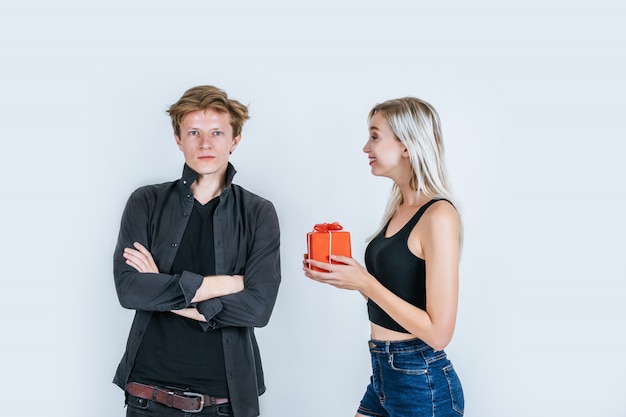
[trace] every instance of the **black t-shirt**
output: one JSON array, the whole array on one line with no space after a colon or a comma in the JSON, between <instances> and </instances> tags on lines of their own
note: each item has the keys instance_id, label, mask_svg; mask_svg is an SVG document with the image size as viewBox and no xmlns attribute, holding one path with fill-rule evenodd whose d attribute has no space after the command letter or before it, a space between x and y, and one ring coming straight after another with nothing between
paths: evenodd
<instances>
[{"instance_id":1,"label":"black t-shirt","mask_svg":"<svg viewBox=\"0 0 626 417\"><path fill-rule=\"evenodd\" d=\"M155 312L140 345L134 367L129 380L165 387L174 387L219 397L228 397L221 330L203 331L198 322L169 312ZM186 270L206 276L215 275L215 260L213 230L213 213L219 201L218 197L203 205L196 201L171 269L170 274L179 274Z\"/></svg>"}]
</instances>

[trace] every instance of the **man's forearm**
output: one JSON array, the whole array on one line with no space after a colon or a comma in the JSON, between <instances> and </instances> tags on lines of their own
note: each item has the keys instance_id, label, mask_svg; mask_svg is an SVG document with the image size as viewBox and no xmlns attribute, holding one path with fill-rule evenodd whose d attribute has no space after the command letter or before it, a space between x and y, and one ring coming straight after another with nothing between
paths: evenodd
<instances>
[{"instance_id":1,"label":"man's forearm","mask_svg":"<svg viewBox=\"0 0 626 417\"><path fill-rule=\"evenodd\" d=\"M243 290L244 288L242 275L236 275L232 276L228 275L217 275L215 276L208 276L204 277L203 281L191 302L195 303L239 292Z\"/></svg>"}]
</instances>

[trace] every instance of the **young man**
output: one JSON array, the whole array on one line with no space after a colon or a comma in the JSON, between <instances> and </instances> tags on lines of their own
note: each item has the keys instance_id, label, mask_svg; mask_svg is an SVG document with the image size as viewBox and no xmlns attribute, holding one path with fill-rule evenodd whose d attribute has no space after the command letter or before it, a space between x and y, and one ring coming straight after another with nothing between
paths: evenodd
<instances>
[{"instance_id":1,"label":"young man","mask_svg":"<svg viewBox=\"0 0 626 417\"><path fill-rule=\"evenodd\" d=\"M279 233L278 219L272 203L232 183L235 170L228 160L240 141L242 126L248 118L248 107L227 97L225 92L213 86L200 86L189 89L168 111L173 123L175 141L186 159L180 180L140 188L131 195L124 211L114 257L114 278L119 301L123 307L136 310L124 355L113 382L126 391L127 416L182 416L192 413L203 416L253 417L259 415L258 396L265 391L263 372L253 328L267 325L274 306L280 282Z\"/></svg>"}]
</instances>

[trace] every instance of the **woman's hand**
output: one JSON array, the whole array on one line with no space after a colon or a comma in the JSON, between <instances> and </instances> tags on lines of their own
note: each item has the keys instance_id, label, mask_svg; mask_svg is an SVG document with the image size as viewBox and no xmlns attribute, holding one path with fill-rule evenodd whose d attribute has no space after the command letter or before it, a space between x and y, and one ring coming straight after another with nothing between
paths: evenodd
<instances>
[{"instance_id":1,"label":"woman's hand","mask_svg":"<svg viewBox=\"0 0 626 417\"><path fill-rule=\"evenodd\" d=\"M316 281L334 286L341 289L356 290L360 292L366 297L372 285L376 280L364 267L351 257L331 255L331 261L339 263L326 263L310 259L305 254L303 262L305 276ZM317 271L310 268L309 266L313 266L324 270L328 272Z\"/></svg>"},{"instance_id":2,"label":"woman's hand","mask_svg":"<svg viewBox=\"0 0 626 417\"><path fill-rule=\"evenodd\" d=\"M158 267L157 267L151 254L142 244L136 242L133 244L134 248L125 248L122 256L126 259L126 263L134 268L139 272L144 273L148 272L153 273L159 273Z\"/></svg>"}]
</instances>

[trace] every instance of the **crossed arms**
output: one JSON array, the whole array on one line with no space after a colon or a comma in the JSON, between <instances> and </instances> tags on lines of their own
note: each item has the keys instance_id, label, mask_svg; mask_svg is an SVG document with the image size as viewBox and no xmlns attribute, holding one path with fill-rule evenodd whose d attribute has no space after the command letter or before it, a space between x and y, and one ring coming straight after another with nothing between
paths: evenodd
<instances>
[{"instance_id":1,"label":"crossed arms","mask_svg":"<svg viewBox=\"0 0 626 417\"><path fill-rule=\"evenodd\" d=\"M205 276L190 303L196 303L218 297L243 291L244 287L243 275L218 275L214 276ZM150 252L140 242L134 242L133 248L124 248L123 255L127 265L132 267L141 273L153 273L158 274L159 270ZM199 321L206 322L206 318L194 307L188 307L180 309L174 309L169 311L178 315Z\"/></svg>"},{"instance_id":2,"label":"crossed arms","mask_svg":"<svg viewBox=\"0 0 626 417\"><path fill-rule=\"evenodd\" d=\"M153 188L143 188L132 194L125 208L114 256L114 278L119 301L122 306L129 309L148 311L169 311L198 320L205 330L226 326L247 327L262 327L267 324L274 306L280 282L280 259L279 255L280 237L277 215L273 206L269 201L243 193L236 195L237 206L233 211L245 206L245 211L237 217L233 215L216 219L216 224L221 224L217 238L221 243L216 253L219 260L217 276L205 276L189 271L184 271L180 274L166 273L177 251L171 242L181 238L177 235L185 226L180 222L183 218L178 197L175 193L164 193ZM231 205L224 211L230 213Z\"/></svg>"}]
</instances>

